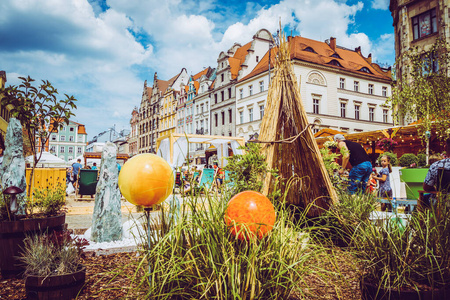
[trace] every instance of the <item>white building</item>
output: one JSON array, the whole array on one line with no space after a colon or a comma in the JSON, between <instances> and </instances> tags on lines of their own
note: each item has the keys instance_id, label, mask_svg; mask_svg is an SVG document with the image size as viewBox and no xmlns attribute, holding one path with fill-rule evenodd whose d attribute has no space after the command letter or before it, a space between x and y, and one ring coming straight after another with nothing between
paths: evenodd
<instances>
[{"instance_id":1,"label":"white building","mask_svg":"<svg viewBox=\"0 0 450 300\"><path fill-rule=\"evenodd\" d=\"M371 62L371 54L366 58L361 54L360 47L352 50L337 46L335 38L321 42L297 36L288 38L291 45L291 56L303 103L310 123L316 124L312 131L316 132L321 129L330 128L345 132L355 132L382 129L392 125L391 110L383 104L391 94L391 72ZM248 75L240 76L236 88L236 135L247 140L259 133L260 124L263 116L269 83L268 71L269 51L264 56ZM272 49L271 55L272 63L275 55L275 49Z\"/></svg>"}]
</instances>

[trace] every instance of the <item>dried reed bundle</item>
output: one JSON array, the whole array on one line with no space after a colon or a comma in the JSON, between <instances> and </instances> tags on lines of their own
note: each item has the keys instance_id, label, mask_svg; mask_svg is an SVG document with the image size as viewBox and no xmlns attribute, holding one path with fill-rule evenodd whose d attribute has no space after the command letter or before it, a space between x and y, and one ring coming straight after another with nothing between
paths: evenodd
<instances>
[{"instance_id":1,"label":"dried reed bundle","mask_svg":"<svg viewBox=\"0 0 450 300\"><path fill-rule=\"evenodd\" d=\"M330 203L337 201L337 196L328 175L313 134L308 122L305 110L301 100L300 92L290 58L290 46L283 32L280 32L280 44L277 50L274 61L274 75L269 88L265 113L262 121L259 138L263 145L263 149L269 167L278 169L280 177L288 183L285 188L287 193L286 201L291 204L298 205L305 207L314 202L308 212L308 216L318 216L321 212L321 208L328 209ZM273 187L273 177L268 173L264 180L264 186L263 193L268 195Z\"/></svg>"}]
</instances>

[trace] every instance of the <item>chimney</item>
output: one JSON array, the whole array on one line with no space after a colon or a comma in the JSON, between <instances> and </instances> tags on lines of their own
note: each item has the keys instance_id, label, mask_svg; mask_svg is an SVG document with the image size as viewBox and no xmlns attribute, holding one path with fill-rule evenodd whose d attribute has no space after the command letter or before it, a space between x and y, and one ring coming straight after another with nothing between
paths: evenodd
<instances>
[{"instance_id":1,"label":"chimney","mask_svg":"<svg viewBox=\"0 0 450 300\"><path fill-rule=\"evenodd\" d=\"M336 38L334 37L330 37L330 43L329 45L333 51L336 51Z\"/></svg>"},{"instance_id":2,"label":"chimney","mask_svg":"<svg viewBox=\"0 0 450 300\"><path fill-rule=\"evenodd\" d=\"M367 58L367 60L371 65L372 61L372 56L370 52Z\"/></svg>"},{"instance_id":3,"label":"chimney","mask_svg":"<svg viewBox=\"0 0 450 300\"><path fill-rule=\"evenodd\" d=\"M361 54L361 48L359 45L356 49L355 47L355 52L357 52L360 56Z\"/></svg>"}]
</instances>

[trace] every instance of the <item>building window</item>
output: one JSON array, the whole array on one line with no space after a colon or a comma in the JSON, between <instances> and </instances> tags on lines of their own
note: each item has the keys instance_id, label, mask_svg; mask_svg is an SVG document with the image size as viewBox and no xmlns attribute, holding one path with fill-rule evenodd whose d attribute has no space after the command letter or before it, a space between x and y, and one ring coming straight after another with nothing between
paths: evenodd
<instances>
[{"instance_id":1,"label":"building window","mask_svg":"<svg viewBox=\"0 0 450 300\"><path fill-rule=\"evenodd\" d=\"M74 141L74 136L69 136L69 141L72 142Z\"/></svg>"},{"instance_id":2,"label":"building window","mask_svg":"<svg viewBox=\"0 0 450 300\"><path fill-rule=\"evenodd\" d=\"M249 122L252 122L253 120L253 108L249 108Z\"/></svg>"},{"instance_id":3,"label":"building window","mask_svg":"<svg viewBox=\"0 0 450 300\"><path fill-rule=\"evenodd\" d=\"M224 74L221 74L221 80L223 83L224 79Z\"/></svg>"},{"instance_id":4,"label":"building window","mask_svg":"<svg viewBox=\"0 0 450 300\"><path fill-rule=\"evenodd\" d=\"M69 130L70 132L74 132L74 127L70 127Z\"/></svg>"},{"instance_id":5,"label":"building window","mask_svg":"<svg viewBox=\"0 0 450 300\"><path fill-rule=\"evenodd\" d=\"M346 117L346 104L345 102L341 102L340 105L340 109L341 117L344 118Z\"/></svg>"},{"instance_id":6,"label":"building window","mask_svg":"<svg viewBox=\"0 0 450 300\"><path fill-rule=\"evenodd\" d=\"M60 136L60 141L65 141L65 139L66 141L65 136L61 135L63 136Z\"/></svg>"},{"instance_id":7,"label":"building window","mask_svg":"<svg viewBox=\"0 0 450 300\"><path fill-rule=\"evenodd\" d=\"M201 112L203 115L204 111L204 105L203 104L199 107L201 107Z\"/></svg>"},{"instance_id":8,"label":"building window","mask_svg":"<svg viewBox=\"0 0 450 300\"><path fill-rule=\"evenodd\" d=\"M360 105L355 105L355 119L358 120L360 119Z\"/></svg>"},{"instance_id":9,"label":"building window","mask_svg":"<svg viewBox=\"0 0 450 300\"><path fill-rule=\"evenodd\" d=\"M373 122L374 120L374 114L375 108L373 107L369 107L369 121Z\"/></svg>"},{"instance_id":10,"label":"building window","mask_svg":"<svg viewBox=\"0 0 450 300\"><path fill-rule=\"evenodd\" d=\"M229 114L229 123L232 123L232 110L230 109L228 110Z\"/></svg>"},{"instance_id":11,"label":"building window","mask_svg":"<svg viewBox=\"0 0 450 300\"><path fill-rule=\"evenodd\" d=\"M260 92L263 92L264 90L264 81L260 81L259 84L260 88Z\"/></svg>"},{"instance_id":12,"label":"building window","mask_svg":"<svg viewBox=\"0 0 450 300\"><path fill-rule=\"evenodd\" d=\"M224 96L224 92L222 89L221 94L221 101L224 101L225 100Z\"/></svg>"},{"instance_id":13,"label":"building window","mask_svg":"<svg viewBox=\"0 0 450 300\"><path fill-rule=\"evenodd\" d=\"M384 123L388 123L388 111L387 109L383 109L383 121Z\"/></svg>"},{"instance_id":14,"label":"building window","mask_svg":"<svg viewBox=\"0 0 450 300\"><path fill-rule=\"evenodd\" d=\"M424 37L433 33L437 32L437 27L436 10L434 7L433 9L412 18L413 36L414 40L417 39Z\"/></svg>"},{"instance_id":15,"label":"building window","mask_svg":"<svg viewBox=\"0 0 450 300\"><path fill-rule=\"evenodd\" d=\"M77 153L80 154L82 153L82 148L80 147L77 148Z\"/></svg>"},{"instance_id":16,"label":"building window","mask_svg":"<svg viewBox=\"0 0 450 300\"><path fill-rule=\"evenodd\" d=\"M216 112L215 117L215 127L219 126L218 125L218 115Z\"/></svg>"},{"instance_id":17,"label":"building window","mask_svg":"<svg viewBox=\"0 0 450 300\"><path fill-rule=\"evenodd\" d=\"M239 112L240 124L243 124L244 123L243 112L244 111L241 111Z\"/></svg>"},{"instance_id":18,"label":"building window","mask_svg":"<svg viewBox=\"0 0 450 300\"><path fill-rule=\"evenodd\" d=\"M315 114L319 114L319 99L315 98L313 98L313 113Z\"/></svg>"},{"instance_id":19,"label":"building window","mask_svg":"<svg viewBox=\"0 0 450 300\"><path fill-rule=\"evenodd\" d=\"M222 125L225 125L225 113L223 110L221 113L222 121Z\"/></svg>"},{"instance_id":20,"label":"building window","mask_svg":"<svg viewBox=\"0 0 450 300\"><path fill-rule=\"evenodd\" d=\"M387 87L383 86L382 89L382 95L383 97L387 97Z\"/></svg>"},{"instance_id":21,"label":"building window","mask_svg":"<svg viewBox=\"0 0 450 300\"><path fill-rule=\"evenodd\" d=\"M248 87L249 91L249 95L250 97L253 93L253 86L251 85Z\"/></svg>"},{"instance_id":22,"label":"building window","mask_svg":"<svg viewBox=\"0 0 450 300\"><path fill-rule=\"evenodd\" d=\"M50 149L50 153L55 153L56 151L56 147L55 146L51 146Z\"/></svg>"},{"instance_id":23,"label":"building window","mask_svg":"<svg viewBox=\"0 0 450 300\"><path fill-rule=\"evenodd\" d=\"M341 89L345 89L345 79L344 78L340 78L340 84L339 82L340 88Z\"/></svg>"},{"instance_id":24,"label":"building window","mask_svg":"<svg viewBox=\"0 0 450 300\"><path fill-rule=\"evenodd\" d=\"M264 105L260 105L259 107L260 111L260 118L261 120L264 116Z\"/></svg>"},{"instance_id":25,"label":"building window","mask_svg":"<svg viewBox=\"0 0 450 300\"><path fill-rule=\"evenodd\" d=\"M359 92L359 82L358 81L354 81L354 91Z\"/></svg>"},{"instance_id":26,"label":"building window","mask_svg":"<svg viewBox=\"0 0 450 300\"><path fill-rule=\"evenodd\" d=\"M65 153L65 148L66 147L62 146L60 148L60 153Z\"/></svg>"},{"instance_id":27,"label":"building window","mask_svg":"<svg viewBox=\"0 0 450 300\"><path fill-rule=\"evenodd\" d=\"M228 99L232 98L232 89L230 88L228 88Z\"/></svg>"},{"instance_id":28,"label":"building window","mask_svg":"<svg viewBox=\"0 0 450 300\"><path fill-rule=\"evenodd\" d=\"M73 147L68 147L68 153L73 153Z\"/></svg>"},{"instance_id":29,"label":"building window","mask_svg":"<svg viewBox=\"0 0 450 300\"><path fill-rule=\"evenodd\" d=\"M51 139L52 141L56 141L56 135L52 134Z\"/></svg>"},{"instance_id":30,"label":"building window","mask_svg":"<svg viewBox=\"0 0 450 300\"><path fill-rule=\"evenodd\" d=\"M215 104L217 104L217 94L214 94Z\"/></svg>"},{"instance_id":31,"label":"building window","mask_svg":"<svg viewBox=\"0 0 450 300\"><path fill-rule=\"evenodd\" d=\"M369 84L368 87L368 92L369 94L373 94L373 90L374 86L373 84Z\"/></svg>"}]
</instances>

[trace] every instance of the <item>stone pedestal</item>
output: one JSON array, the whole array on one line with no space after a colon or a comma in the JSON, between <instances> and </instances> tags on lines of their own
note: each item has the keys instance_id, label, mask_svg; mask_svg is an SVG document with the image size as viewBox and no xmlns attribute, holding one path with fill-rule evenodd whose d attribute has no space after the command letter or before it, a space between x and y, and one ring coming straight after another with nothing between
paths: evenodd
<instances>
[{"instance_id":1,"label":"stone pedestal","mask_svg":"<svg viewBox=\"0 0 450 300\"><path fill-rule=\"evenodd\" d=\"M11 117L7 130L5 140L5 149L2 163L0 169L0 178L2 191L3 190L11 186L17 186L25 192L17 195L17 201L19 208L17 212L18 215L25 215L25 198L27 186L25 172L25 160L23 154L23 145L22 126L19 120Z\"/></svg>"},{"instance_id":2,"label":"stone pedestal","mask_svg":"<svg viewBox=\"0 0 450 300\"><path fill-rule=\"evenodd\" d=\"M103 150L100 169L100 175L96 190L95 203L93 215L92 226L91 240L95 242L108 242L120 240L122 236L122 227L121 222L122 218L121 207L121 196L118 184L118 169L116 157L117 153L117 148L113 143L107 142Z\"/></svg>"}]
</instances>

